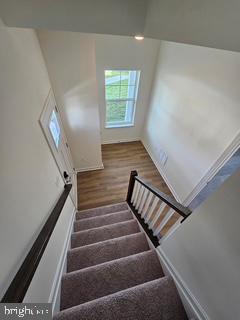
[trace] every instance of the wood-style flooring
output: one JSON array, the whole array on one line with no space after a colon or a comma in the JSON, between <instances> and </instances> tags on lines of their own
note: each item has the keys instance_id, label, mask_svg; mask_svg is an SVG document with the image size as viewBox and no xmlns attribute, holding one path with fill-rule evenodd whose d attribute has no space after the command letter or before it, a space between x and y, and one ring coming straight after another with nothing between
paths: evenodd
<instances>
[{"instance_id":1,"label":"wood-style flooring","mask_svg":"<svg viewBox=\"0 0 240 320\"><path fill-rule=\"evenodd\" d=\"M130 173L133 170L137 170L140 177L144 178L148 182L166 194L171 194L170 190L156 168L149 155L141 142L135 142L102 145L102 153L104 169L79 173L77 178L78 184L78 206L79 210L87 209L124 201L125 201L127 193ZM165 235L171 226L176 222L179 216L176 212L162 230L161 235ZM161 222L167 212L166 208L157 222L157 224Z\"/></svg>"},{"instance_id":2,"label":"wood-style flooring","mask_svg":"<svg viewBox=\"0 0 240 320\"><path fill-rule=\"evenodd\" d=\"M140 141L135 142L112 144L102 145L102 153L104 169L100 170L84 172L78 174L78 206L80 210L91 208L114 203L125 201L128 188L129 177L131 170L137 170L140 177L145 178L150 183L166 194L172 194L156 168L149 155Z\"/></svg>"}]
</instances>

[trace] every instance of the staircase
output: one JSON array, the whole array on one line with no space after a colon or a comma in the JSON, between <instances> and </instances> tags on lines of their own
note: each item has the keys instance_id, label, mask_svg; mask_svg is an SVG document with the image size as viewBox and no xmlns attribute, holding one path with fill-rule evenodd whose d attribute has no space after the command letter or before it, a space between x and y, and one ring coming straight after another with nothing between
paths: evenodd
<instances>
[{"instance_id":1,"label":"staircase","mask_svg":"<svg viewBox=\"0 0 240 320\"><path fill-rule=\"evenodd\" d=\"M81 211L77 213L71 240L71 248L68 253L67 260L67 272L62 279L60 312L54 316L54 320L110 320L114 319L129 320L185 320L187 317L173 281L170 277L165 277L156 252L150 249L145 234L140 231L139 225L126 202L117 204Z\"/></svg>"}]
</instances>

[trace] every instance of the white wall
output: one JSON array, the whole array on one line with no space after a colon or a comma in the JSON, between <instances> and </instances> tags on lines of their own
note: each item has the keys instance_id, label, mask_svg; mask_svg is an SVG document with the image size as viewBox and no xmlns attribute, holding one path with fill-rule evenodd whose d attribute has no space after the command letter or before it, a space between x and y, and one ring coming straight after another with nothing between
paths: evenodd
<instances>
[{"instance_id":1,"label":"white wall","mask_svg":"<svg viewBox=\"0 0 240 320\"><path fill-rule=\"evenodd\" d=\"M0 30L1 49L0 54L0 95L1 99L0 136L0 219L0 297L4 294L13 277L20 266L37 235L63 190L63 183L57 167L38 122L47 96L50 89L50 83L36 35L32 30L6 28L1 25ZM49 261L51 268L56 268L58 261Z\"/></svg>"},{"instance_id":2,"label":"white wall","mask_svg":"<svg viewBox=\"0 0 240 320\"><path fill-rule=\"evenodd\" d=\"M146 39L143 41L136 41L134 38L118 36L100 35L96 35L96 62L97 72L98 92L101 121L101 135L103 143L133 140L139 140L141 137L141 133L147 110L149 103L149 96L152 83L159 45L159 40ZM111 128L105 129L105 100L104 77L104 70L109 69L120 69L141 70L141 72L135 118L135 126L126 128Z\"/></svg>"},{"instance_id":3,"label":"white wall","mask_svg":"<svg viewBox=\"0 0 240 320\"><path fill-rule=\"evenodd\" d=\"M240 269L240 244L239 233L240 217L239 213L240 201L239 193L240 187L240 171L239 171L223 184L217 192L213 195L194 212L181 226L181 227L162 244L161 248L182 279L205 311L211 320L239 319L240 283L239 271Z\"/></svg>"},{"instance_id":4,"label":"white wall","mask_svg":"<svg viewBox=\"0 0 240 320\"><path fill-rule=\"evenodd\" d=\"M60 310L61 278L66 271L66 261L67 251L70 246L70 241L75 214L75 209L72 201L70 197L68 197L63 208L60 216L55 227L48 244L45 250L38 267L32 280L23 302L34 303L42 303L46 302L53 303L53 309L55 312Z\"/></svg>"},{"instance_id":5,"label":"white wall","mask_svg":"<svg viewBox=\"0 0 240 320\"><path fill-rule=\"evenodd\" d=\"M38 35L45 59L54 92L61 114L68 141L71 148L74 164L76 169L84 169L102 166L100 135L100 125L97 91L95 55L95 49L94 36L85 34L67 32L39 31Z\"/></svg>"},{"instance_id":6,"label":"white wall","mask_svg":"<svg viewBox=\"0 0 240 320\"><path fill-rule=\"evenodd\" d=\"M143 141L162 171L169 185L179 200L183 202L206 173L236 136L240 128L240 110L239 106L240 96L240 54L232 52L195 46L173 43L161 42L149 114L144 133ZM159 148L164 150L168 156L167 164L163 167L160 165Z\"/></svg>"}]
</instances>

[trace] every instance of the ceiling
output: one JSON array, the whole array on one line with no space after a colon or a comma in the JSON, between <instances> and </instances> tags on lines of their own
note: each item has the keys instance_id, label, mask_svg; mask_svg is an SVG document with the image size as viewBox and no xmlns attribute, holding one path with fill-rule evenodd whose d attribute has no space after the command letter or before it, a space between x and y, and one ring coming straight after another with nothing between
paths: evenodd
<instances>
[{"instance_id":1,"label":"ceiling","mask_svg":"<svg viewBox=\"0 0 240 320\"><path fill-rule=\"evenodd\" d=\"M144 30L148 0L4 0L0 0L0 14L5 24L9 26L33 28L38 29L46 29L83 32L88 33L115 34L120 35L133 35Z\"/></svg>"},{"instance_id":2,"label":"ceiling","mask_svg":"<svg viewBox=\"0 0 240 320\"><path fill-rule=\"evenodd\" d=\"M150 37L172 41L187 43L204 46L235 51L240 51L240 38L239 34L240 24L240 0L151 0L148 7L148 11L145 22L145 35Z\"/></svg>"},{"instance_id":3,"label":"ceiling","mask_svg":"<svg viewBox=\"0 0 240 320\"><path fill-rule=\"evenodd\" d=\"M192 44L234 51L240 51L240 39L239 35L240 19L240 0L141 0L31 0L0 0L0 15L6 25L14 27L26 27L38 29L44 29L74 31L90 33L94 33L132 36L138 33L142 33L147 37L165 40Z\"/></svg>"}]
</instances>

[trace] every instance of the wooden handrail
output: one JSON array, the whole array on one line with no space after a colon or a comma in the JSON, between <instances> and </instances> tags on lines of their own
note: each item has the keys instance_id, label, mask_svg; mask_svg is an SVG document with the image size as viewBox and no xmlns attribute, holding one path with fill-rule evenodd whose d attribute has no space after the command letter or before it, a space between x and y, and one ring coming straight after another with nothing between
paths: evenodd
<instances>
[{"instance_id":1,"label":"wooden handrail","mask_svg":"<svg viewBox=\"0 0 240 320\"><path fill-rule=\"evenodd\" d=\"M38 236L18 271L6 292L1 301L3 303L21 303L23 300L33 277L37 268L54 229L60 215L63 207L69 194L72 187L71 183L64 186L64 190L46 222L40 232Z\"/></svg>"},{"instance_id":2,"label":"wooden handrail","mask_svg":"<svg viewBox=\"0 0 240 320\"><path fill-rule=\"evenodd\" d=\"M158 189L153 186L147 182L143 179L138 176L135 176L135 180L136 180L140 183L146 188L150 191L156 196L164 202L170 207L172 208L182 216L185 218L191 214L191 210L178 202L172 197L165 194Z\"/></svg>"}]
</instances>

